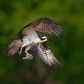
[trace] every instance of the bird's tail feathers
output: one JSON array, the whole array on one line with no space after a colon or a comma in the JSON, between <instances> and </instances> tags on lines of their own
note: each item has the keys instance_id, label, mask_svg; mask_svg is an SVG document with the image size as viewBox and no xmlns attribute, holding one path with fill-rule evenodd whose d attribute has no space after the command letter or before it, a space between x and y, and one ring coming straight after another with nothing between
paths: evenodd
<instances>
[{"instance_id":1,"label":"bird's tail feathers","mask_svg":"<svg viewBox=\"0 0 84 84\"><path fill-rule=\"evenodd\" d=\"M21 40L12 40L8 46L6 50L6 52L7 56L11 57L12 55L13 57L20 48L22 44L21 41Z\"/></svg>"}]
</instances>

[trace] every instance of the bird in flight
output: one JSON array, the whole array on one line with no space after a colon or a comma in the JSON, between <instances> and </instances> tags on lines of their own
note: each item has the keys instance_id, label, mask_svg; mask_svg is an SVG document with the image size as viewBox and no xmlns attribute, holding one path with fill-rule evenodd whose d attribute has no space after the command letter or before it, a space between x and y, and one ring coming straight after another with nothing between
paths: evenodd
<instances>
[{"instance_id":1,"label":"bird in flight","mask_svg":"<svg viewBox=\"0 0 84 84\"><path fill-rule=\"evenodd\" d=\"M52 20L48 18L41 18L31 23L26 26L19 32L17 36L19 39L17 40L12 40L12 43L11 41L6 50L7 57L8 56L10 57L13 56L18 52L19 56L22 52L23 50L26 54L26 57L23 57L23 59L33 59L33 56L27 52L30 52L36 54L44 61L44 63L51 67L52 67L52 65L56 66L57 68L59 63L60 66L61 64L56 58L51 51L47 45L46 41L50 40L49 39L48 37L42 35L38 35L35 30L35 29L41 32L43 32L47 33L52 34L52 31L56 36L60 36L58 35L62 33L59 33L64 31L61 29L62 27Z\"/></svg>"}]
</instances>

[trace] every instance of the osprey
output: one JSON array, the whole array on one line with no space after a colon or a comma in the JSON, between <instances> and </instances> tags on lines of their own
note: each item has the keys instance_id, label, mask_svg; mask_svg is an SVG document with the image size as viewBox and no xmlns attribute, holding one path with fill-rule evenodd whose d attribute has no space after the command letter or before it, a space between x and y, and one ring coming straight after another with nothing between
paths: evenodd
<instances>
[{"instance_id":1,"label":"osprey","mask_svg":"<svg viewBox=\"0 0 84 84\"><path fill-rule=\"evenodd\" d=\"M57 23L52 20L48 18L41 18L31 23L26 26L19 32L17 36L19 39L20 40L12 40L12 43L11 41L6 50L7 57L8 56L10 57L15 55L17 51L19 54L20 55L24 49L25 54L26 52L26 57L23 57L23 59L33 59L33 56L27 52L29 52L34 53L38 55L45 63L46 64L51 67L53 66L51 65L57 66L55 67L59 66L57 64L61 65L61 64L56 58L51 51L47 45L46 41L47 41L50 39L45 36L39 35L38 35L35 30L35 29L39 31L47 33L52 34L52 31L56 36L60 36L58 35L61 34L60 32L64 31L60 28L63 28L57 24Z\"/></svg>"}]
</instances>

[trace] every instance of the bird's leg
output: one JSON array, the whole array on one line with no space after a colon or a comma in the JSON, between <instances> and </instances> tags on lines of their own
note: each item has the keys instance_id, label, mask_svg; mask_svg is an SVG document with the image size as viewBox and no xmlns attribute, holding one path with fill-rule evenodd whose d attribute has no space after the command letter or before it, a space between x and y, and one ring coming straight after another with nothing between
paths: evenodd
<instances>
[{"instance_id":1,"label":"bird's leg","mask_svg":"<svg viewBox=\"0 0 84 84\"><path fill-rule=\"evenodd\" d=\"M27 52L31 47L28 47L25 49L26 57L21 58L23 59L33 59L33 56Z\"/></svg>"},{"instance_id":2,"label":"bird's leg","mask_svg":"<svg viewBox=\"0 0 84 84\"><path fill-rule=\"evenodd\" d=\"M18 52L19 56L22 52L22 46L19 52L18 50Z\"/></svg>"},{"instance_id":3,"label":"bird's leg","mask_svg":"<svg viewBox=\"0 0 84 84\"><path fill-rule=\"evenodd\" d=\"M27 52L25 50L26 56L26 57L21 58L23 59L33 59L33 56Z\"/></svg>"},{"instance_id":4,"label":"bird's leg","mask_svg":"<svg viewBox=\"0 0 84 84\"><path fill-rule=\"evenodd\" d=\"M18 52L19 56L22 52L22 50L25 45L22 45L20 51Z\"/></svg>"}]
</instances>

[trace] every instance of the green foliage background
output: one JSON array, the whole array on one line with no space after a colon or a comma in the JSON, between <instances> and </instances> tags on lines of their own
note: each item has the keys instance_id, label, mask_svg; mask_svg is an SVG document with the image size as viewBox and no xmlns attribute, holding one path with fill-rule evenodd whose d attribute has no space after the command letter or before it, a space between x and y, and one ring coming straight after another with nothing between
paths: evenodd
<instances>
[{"instance_id":1,"label":"green foliage background","mask_svg":"<svg viewBox=\"0 0 84 84\"><path fill-rule=\"evenodd\" d=\"M0 0L0 84L84 84L84 0ZM17 54L13 57L7 57L6 53L5 52L8 45L12 39L17 39L17 35L20 30L25 26L31 22L32 22L42 17L47 17L53 20L58 23L62 27L64 31L60 36L61 37L56 37L53 33L52 35L48 34L42 33L41 34L45 35L51 39L52 40L47 42L49 47L53 53L57 58L63 65L64 68L62 69L65 71L58 71L53 65L54 70L53 70L49 67L43 63L43 62L37 55L33 54L34 58L33 60L24 60L21 58L25 56L25 55L24 51L20 56ZM40 34L40 32L36 32Z\"/></svg>"}]
</instances>

